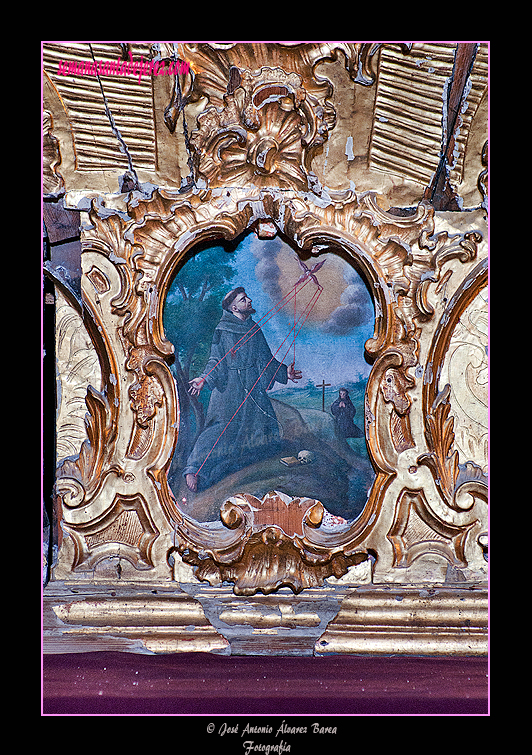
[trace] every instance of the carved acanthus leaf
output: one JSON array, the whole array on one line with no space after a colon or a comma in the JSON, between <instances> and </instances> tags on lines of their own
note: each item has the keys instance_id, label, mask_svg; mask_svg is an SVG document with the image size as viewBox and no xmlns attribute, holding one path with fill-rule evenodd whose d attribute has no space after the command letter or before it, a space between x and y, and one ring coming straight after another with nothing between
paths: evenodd
<instances>
[{"instance_id":1,"label":"carved acanthus leaf","mask_svg":"<svg viewBox=\"0 0 532 755\"><path fill-rule=\"evenodd\" d=\"M437 397L433 405L433 410L426 418L426 439L431 452L421 455L418 459L419 464L427 466L432 471L436 485L442 497L449 507L457 511L469 510L475 504L475 498L479 498L487 502L487 478L478 466L471 461L464 464L459 464L459 452L454 449L454 418L451 414L450 393L450 386L448 383Z\"/></svg>"},{"instance_id":2,"label":"carved acanthus leaf","mask_svg":"<svg viewBox=\"0 0 532 755\"><path fill-rule=\"evenodd\" d=\"M267 594L287 585L296 593L305 588L321 585L328 576L342 577L347 571L349 566L366 560L367 554L361 551L346 556L339 547L332 546L332 532L319 534L325 509L318 500L293 498L292 500L272 490L262 500L247 494L236 496L223 504L220 514L224 529L220 531L185 519L175 533L176 547L184 561L196 567L196 577L214 585L226 581L235 582L235 594L252 595L259 591ZM348 525L340 525L338 530L343 532Z\"/></svg>"},{"instance_id":3,"label":"carved acanthus leaf","mask_svg":"<svg viewBox=\"0 0 532 755\"><path fill-rule=\"evenodd\" d=\"M78 457L74 459L66 459L58 466L56 488L57 493L63 500L64 504L70 508L75 508L94 496L97 490L101 485L105 476L109 471L118 471L110 467L108 463L112 453L113 442L116 436L116 428L111 408L104 394L97 391L89 385L86 398L88 412L85 418L87 438L82 445Z\"/></svg>"},{"instance_id":4,"label":"carved acanthus leaf","mask_svg":"<svg viewBox=\"0 0 532 755\"><path fill-rule=\"evenodd\" d=\"M447 384L437 397L433 405L431 413L426 419L426 429L425 433L429 447L434 450L430 453L421 455L418 459L418 463L429 467L433 473L437 485L444 498L448 501L452 500L456 481L458 474L458 451L453 451L454 435L454 418L449 416L451 407L449 401L450 385Z\"/></svg>"}]
</instances>

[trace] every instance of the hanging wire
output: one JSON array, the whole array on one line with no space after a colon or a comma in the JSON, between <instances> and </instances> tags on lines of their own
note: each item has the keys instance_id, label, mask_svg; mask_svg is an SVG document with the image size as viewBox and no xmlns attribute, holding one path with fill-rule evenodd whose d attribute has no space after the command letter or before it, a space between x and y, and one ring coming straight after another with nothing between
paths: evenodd
<instances>
[{"instance_id":1,"label":"hanging wire","mask_svg":"<svg viewBox=\"0 0 532 755\"><path fill-rule=\"evenodd\" d=\"M183 135L188 156L187 163L189 170L189 174L186 178L182 178L181 185L179 192L184 193L195 185L194 167L187 122L184 110L188 100L188 96L184 97L182 91L177 68L174 64L174 79L172 97L170 102L164 112L164 122L171 133L174 133L180 113L182 115L183 129ZM177 43L173 43L172 48L172 59L175 65L178 61L179 57ZM194 76L193 68L189 68L189 72L192 79L192 85L189 91L193 90Z\"/></svg>"},{"instance_id":2,"label":"hanging wire","mask_svg":"<svg viewBox=\"0 0 532 755\"><path fill-rule=\"evenodd\" d=\"M105 95L94 53L91 42L88 44L95 67L96 74L102 95L104 107L112 130L119 143L120 151L127 157L129 171L128 169L129 176L124 177L125 179L129 178L130 183L132 181L133 185L122 186L123 190L125 187L127 191L140 191L140 183L134 167L133 162L126 143L120 131L117 126L111 111L108 105L107 99Z\"/></svg>"}]
</instances>

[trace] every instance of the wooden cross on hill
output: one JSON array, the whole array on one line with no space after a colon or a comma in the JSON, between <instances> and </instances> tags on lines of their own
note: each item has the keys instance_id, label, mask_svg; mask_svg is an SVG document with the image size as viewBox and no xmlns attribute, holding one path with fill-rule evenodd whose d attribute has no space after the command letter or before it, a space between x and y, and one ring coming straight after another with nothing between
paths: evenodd
<instances>
[{"instance_id":1,"label":"wooden cross on hill","mask_svg":"<svg viewBox=\"0 0 532 755\"><path fill-rule=\"evenodd\" d=\"M326 387L330 387L332 385L325 383L323 379L322 381L323 382L315 387L322 388L322 411L325 411L325 389Z\"/></svg>"}]
</instances>

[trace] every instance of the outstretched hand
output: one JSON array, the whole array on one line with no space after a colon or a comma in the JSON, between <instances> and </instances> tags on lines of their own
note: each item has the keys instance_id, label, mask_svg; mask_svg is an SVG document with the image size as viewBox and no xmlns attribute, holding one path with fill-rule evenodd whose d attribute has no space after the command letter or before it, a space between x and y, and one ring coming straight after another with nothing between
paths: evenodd
<instances>
[{"instance_id":1,"label":"outstretched hand","mask_svg":"<svg viewBox=\"0 0 532 755\"><path fill-rule=\"evenodd\" d=\"M205 379L199 377L189 381L189 387L188 391L190 395L197 396L199 395L205 383Z\"/></svg>"},{"instance_id":2,"label":"outstretched hand","mask_svg":"<svg viewBox=\"0 0 532 755\"><path fill-rule=\"evenodd\" d=\"M293 362L292 364L288 366L287 373L288 379L294 382L296 382L302 378L302 372L298 370L295 369L294 364Z\"/></svg>"}]
</instances>

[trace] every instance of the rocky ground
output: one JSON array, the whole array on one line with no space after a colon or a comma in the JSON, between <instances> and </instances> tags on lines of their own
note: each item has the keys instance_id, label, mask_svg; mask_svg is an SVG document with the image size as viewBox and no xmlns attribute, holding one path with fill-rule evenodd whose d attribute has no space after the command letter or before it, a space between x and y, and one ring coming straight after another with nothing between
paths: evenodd
<instances>
[{"instance_id":1,"label":"rocky ground","mask_svg":"<svg viewBox=\"0 0 532 755\"><path fill-rule=\"evenodd\" d=\"M182 509L199 521L213 521L219 519L219 507L226 499L239 493L250 493L260 498L270 491L275 490L294 497L301 496L319 499L331 514L350 520L356 518L363 508L374 474L370 463L359 441L354 441L352 445L336 436L333 417L327 413L312 409L296 409L280 401L271 399L282 429L282 450L279 454L248 466L228 476L208 489L194 493L187 488L184 479L173 492ZM280 461L282 457L295 456L302 450L311 451L312 459L311 463L286 466Z\"/></svg>"}]
</instances>

